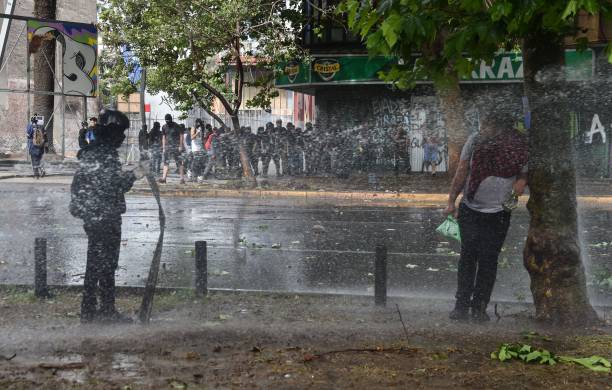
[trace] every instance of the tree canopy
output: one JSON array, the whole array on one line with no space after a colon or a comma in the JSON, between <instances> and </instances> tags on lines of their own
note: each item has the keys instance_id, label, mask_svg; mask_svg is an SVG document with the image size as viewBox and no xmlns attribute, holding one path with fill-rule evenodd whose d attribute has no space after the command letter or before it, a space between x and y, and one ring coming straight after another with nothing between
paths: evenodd
<instances>
[{"instance_id":1,"label":"tree canopy","mask_svg":"<svg viewBox=\"0 0 612 390\"><path fill-rule=\"evenodd\" d=\"M129 90L129 85L125 85L126 66L119 54L122 46L128 45L142 65L148 69L149 82L147 87L152 93L165 91L179 108L185 111L197 104L206 109L210 109L213 98L217 98L230 116L235 117L242 106L248 105L266 108L275 93L272 89L274 63L299 55L299 50L296 44L295 33L299 26L300 13L296 11L299 1L257 0L106 0L102 5L100 18L104 44L110 52L108 57L113 59L108 73L116 90ZM243 101L242 87L249 84L261 87L260 93L249 101ZM254 73L255 77L245 77L245 71Z\"/></svg>"},{"instance_id":2,"label":"tree canopy","mask_svg":"<svg viewBox=\"0 0 612 390\"><path fill-rule=\"evenodd\" d=\"M480 60L490 60L499 49L511 50L520 47L523 39L533 34L545 34L550 38L560 41L567 36L577 36L581 31L577 24L577 14L582 11L592 14L601 14L607 17L612 16L612 4L604 0L573 0L569 1L529 0L433 0L429 1L409 0L394 1L390 0L376 1L345 0L339 9L347 14L349 27L362 36L369 52L374 55L396 55L402 60L389 71L380 75L385 79L394 82L401 88L412 87L417 80L426 77L442 85L461 77L467 77ZM586 38L578 37L578 45L586 46Z\"/></svg>"}]
</instances>

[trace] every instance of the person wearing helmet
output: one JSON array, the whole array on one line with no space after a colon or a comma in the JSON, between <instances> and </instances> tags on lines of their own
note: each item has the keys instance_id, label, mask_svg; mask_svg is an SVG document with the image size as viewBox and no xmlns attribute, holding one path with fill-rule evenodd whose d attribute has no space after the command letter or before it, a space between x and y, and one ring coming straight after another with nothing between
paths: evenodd
<instances>
[{"instance_id":1,"label":"person wearing helmet","mask_svg":"<svg viewBox=\"0 0 612 390\"><path fill-rule=\"evenodd\" d=\"M93 321L110 322L131 322L131 319L117 312L115 305L115 274L118 264L121 240L122 215L126 210L125 194L137 179L145 175L148 169L147 161L143 161L134 171L123 172L118 150L125 138L124 132L129 126L129 119L122 113L110 110L102 112L99 122L93 129L95 141L79 151L79 166L75 174L71 187L70 211L73 216L83 220L84 229L88 239L87 259L81 308L81 323L88 323Z\"/></svg>"}]
</instances>

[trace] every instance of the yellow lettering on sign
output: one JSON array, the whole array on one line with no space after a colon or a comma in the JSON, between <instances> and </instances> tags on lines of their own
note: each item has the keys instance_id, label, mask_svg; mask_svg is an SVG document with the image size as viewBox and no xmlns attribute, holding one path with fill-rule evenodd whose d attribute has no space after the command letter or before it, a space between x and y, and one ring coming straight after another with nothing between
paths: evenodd
<instances>
[{"instance_id":1,"label":"yellow lettering on sign","mask_svg":"<svg viewBox=\"0 0 612 390\"><path fill-rule=\"evenodd\" d=\"M314 67L315 72L322 73L334 73L339 71L340 70L340 66L339 62L334 64L315 64Z\"/></svg>"},{"instance_id":2,"label":"yellow lettering on sign","mask_svg":"<svg viewBox=\"0 0 612 390\"><path fill-rule=\"evenodd\" d=\"M288 66L286 67L285 68L285 74L292 75L297 75L299 72L299 66Z\"/></svg>"}]
</instances>

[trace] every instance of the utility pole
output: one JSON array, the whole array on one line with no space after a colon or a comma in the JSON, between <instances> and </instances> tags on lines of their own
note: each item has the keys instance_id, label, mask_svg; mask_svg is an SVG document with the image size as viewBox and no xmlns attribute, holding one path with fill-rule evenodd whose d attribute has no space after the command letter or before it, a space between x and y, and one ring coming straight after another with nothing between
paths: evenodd
<instances>
[{"instance_id":1,"label":"utility pole","mask_svg":"<svg viewBox=\"0 0 612 390\"><path fill-rule=\"evenodd\" d=\"M146 118L145 105L146 83L146 68L142 68L141 78L140 83L140 104L141 124L142 126L146 125Z\"/></svg>"}]
</instances>

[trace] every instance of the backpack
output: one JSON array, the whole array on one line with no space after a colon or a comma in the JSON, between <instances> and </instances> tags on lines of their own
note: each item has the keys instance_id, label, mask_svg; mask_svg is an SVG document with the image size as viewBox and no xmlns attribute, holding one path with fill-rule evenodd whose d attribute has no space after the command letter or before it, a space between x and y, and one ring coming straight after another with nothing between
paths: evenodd
<instances>
[{"instance_id":1,"label":"backpack","mask_svg":"<svg viewBox=\"0 0 612 390\"><path fill-rule=\"evenodd\" d=\"M34 128L32 140L33 145L37 147L43 147L44 143L44 135L42 130L40 126L35 126Z\"/></svg>"}]
</instances>

